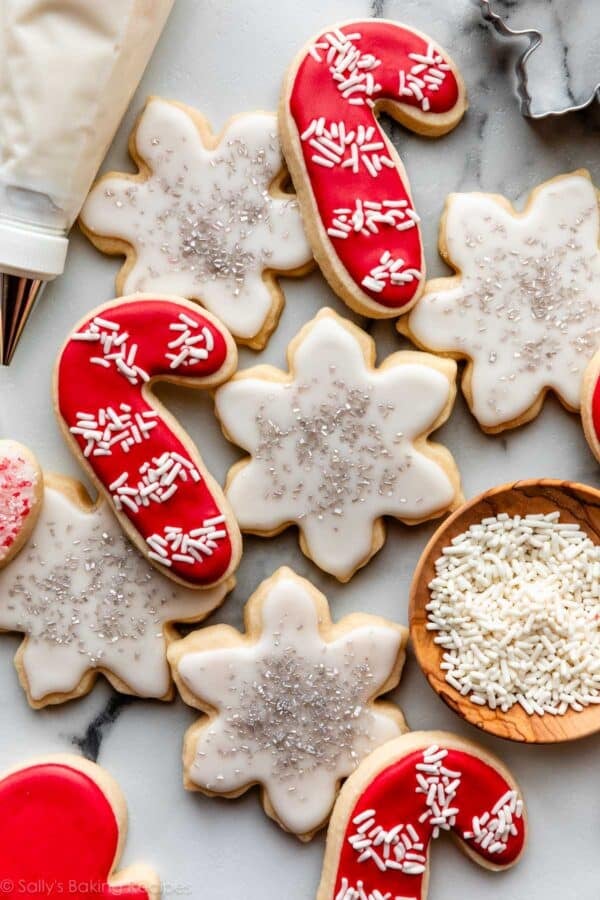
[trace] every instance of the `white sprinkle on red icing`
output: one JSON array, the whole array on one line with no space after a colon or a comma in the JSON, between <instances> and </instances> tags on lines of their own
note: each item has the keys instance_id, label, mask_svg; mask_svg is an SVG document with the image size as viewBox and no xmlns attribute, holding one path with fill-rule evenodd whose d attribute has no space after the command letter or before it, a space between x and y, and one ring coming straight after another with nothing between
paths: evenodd
<instances>
[{"instance_id":1,"label":"white sprinkle on red icing","mask_svg":"<svg viewBox=\"0 0 600 900\"><path fill-rule=\"evenodd\" d=\"M177 526L167 526L162 534L155 533L146 538L150 549L148 556L155 561L169 568L176 562L192 565L203 562L204 557L213 555L214 550L218 548L218 541L222 540L227 537L227 531L225 527L217 527L225 524L225 515L220 515L210 518L204 519L201 526L188 532Z\"/></svg>"}]
</instances>

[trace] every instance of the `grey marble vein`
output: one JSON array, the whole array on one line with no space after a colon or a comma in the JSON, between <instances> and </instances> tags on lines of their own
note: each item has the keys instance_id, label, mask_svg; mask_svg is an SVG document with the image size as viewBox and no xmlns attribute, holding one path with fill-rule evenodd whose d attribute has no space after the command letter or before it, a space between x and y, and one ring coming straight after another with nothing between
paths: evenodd
<instances>
[{"instance_id":1,"label":"grey marble vein","mask_svg":"<svg viewBox=\"0 0 600 900\"><path fill-rule=\"evenodd\" d=\"M98 761L102 743L105 736L116 723L124 710L134 701L130 696L114 693L109 699L104 707L87 725L82 733L71 737L72 744L87 758L95 762Z\"/></svg>"}]
</instances>

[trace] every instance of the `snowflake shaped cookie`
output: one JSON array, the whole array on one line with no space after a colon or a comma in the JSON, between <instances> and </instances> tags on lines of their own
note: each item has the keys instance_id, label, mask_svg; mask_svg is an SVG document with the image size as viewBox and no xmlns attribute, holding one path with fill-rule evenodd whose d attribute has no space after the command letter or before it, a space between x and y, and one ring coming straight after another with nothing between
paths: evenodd
<instances>
[{"instance_id":1,"label":"snowflake shaped cookie","mask_svg":"<svg viewBox=\"0 0 600 900\"><path fill-rule=\"evenodd\" d=\"M523 213L518 214L502 196L476 193L450 195L442 222L440 253L457 272L457 276L432 281L409 318L408 333L422 347L469 360L462 387L472 412L483 430L493 433L527 422L540 412L546 391L553 390L568 409L578 411L584 370L600 343L600 284L599 215L597 194L587 172L580 171L547 181L534 190Z\"/></svg>"},{"instance_id":2,"label":"snowflake shaped cookie","mask_svg":"<svg viewBox=\"0 0 600 900\"><path fill-rule=\"evenodd\" d=\"M261 349L277 324L284 298L273 273L302 274L312 258L295 197L282 191L286 173L278 139L276 115L265 113L244 114L231 119L220 136L213 135L205 119L196 111L177 103L151 98L143 111L130 142L131 153L140 170L138 175L111 173L101 178L92 190L81 213L82 228L98 248L109 253L125 254L127 259L117 278L118 293L163 292L198 300L225 323L239 342Z\"/></svg>"},{"instance_id":3,"label":"snowflake shaped cookie","mask_svg":"<svg viewBox=\"0 0 600 900\"><path fill-rule=\"evenodd\" d=\"M224 624L196 631L169 647L169 658L178 687L185 701L209 715L188 729L184 745L185 787L212 795L238 796L255 783L262 785L264 810L285 829L308 841L329 817L339 785L374 748L407 730L399 709L374 699L397 685L405 657L406 629L378 617L356 613L332 625L326 598L307 581L283 567L260 586L245 606L245 635Z\"/></svg>"},{"instance_id":4,"label":"snowflake shaped cookie","mask_svg":"<svg viewBox=\"0 0 600 900\"><path fill-rule=\"evenodd\" d=\"M298 525L302 550L323 569L345 582L381 548L385 535L382 516L389 515L411 524L442 514L460 498L459 474L447 449L427 442L427 435L445 421L454 403L456 364L414 351L394 354L375 370L375 345L363 331L327 308L301 330L289 347L290 374L265 365L241 372L216 393L216 409L227 437L250 453L252 458L237 463L229 473L226 492L242 530L270 537L292 523Z\"/></svg>"},{"instance_id":5,"label":"snowflake shaped cookie","mask_svg":"<svg viewBox=\"0 0 600 900\"><path fill-rule=\"evenodd\" d=\"M0 572L0 630L25 633L26 637L16 655L16 668L31 705L36 708L80 696L90 691L100 671L118 691L148 698L171 699L173 691L166 655L168 644L178 636L173 621L199 622L219 605L232 585L232 579L212 589L197 592L166 579L150 565L125 536L103 500L92 506L81 485L70 479L46 475L42 509L35 527L16 559ZM6 497L0 493L0 509L5 507Z\"/></svg>"}]
</instances>

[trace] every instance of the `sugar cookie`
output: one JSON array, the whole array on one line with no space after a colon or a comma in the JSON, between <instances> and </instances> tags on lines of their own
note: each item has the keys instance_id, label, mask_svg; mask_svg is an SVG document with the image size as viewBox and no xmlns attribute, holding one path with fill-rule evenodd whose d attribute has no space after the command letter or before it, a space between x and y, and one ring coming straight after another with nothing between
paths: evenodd
<instances>
[{"instance_id":1,"label":"sugar cookie","mask_svg":"<svg viewBox=\"0 0 600 900\"><path fill-rule=\"evenodd\" d=\"M430 842L444 832L453 832L464 852L482 866L497 872L518 862L525 845L526 821L522 797L513 777L501 762L481 747L465 739L441 732L413 732L387 743L365 759L343 787L333 812L327 837L324 865L316 900L427 900Z\"/></svg>"},{"instance_id":2,"label":"sugar cookie","mask_svg":"<svg viewBox=\"0 0 600 900\"><path fill-rule=\"evenodd\" d=\"M397 685L404 662L407 630L382 618L356 612L333 625L326 598L309 582L283 567L257 588L245 607L245 634L223 624L196 631L169 647L169 658L177 684L185 701L209 715L187 730L184 746L184 775L186 788L207 794L237 797L254 784L261 784L264 810L285 829L308 841L327 821L340 783L373 748L407 730L402 715L395 706L375 699Z\"/></svg>"},{"instance_id":3,"label":"sugar cookie","mask_svg":"<svg viewBox=\"0 0 600 900\"><path fill-rule=\"evenodd\" d=\"M13 440L0 440L0 568L6 565L19 551L30 535L38 516L42 501L43 485L42 475L37 461L27 448Z\"/></svg>"},{"instance_id":4,"label":"sugar cookie","mask_svg":"<svg viewBox=\"0 0 600 900\"><path fill-rule=\"evenodd\" d=\"M466 108L466 94L461 77L448 54L426 35L390 20L372 19L352 21L333 26L311 40L298 54L285 79L279 113L282 144L296 189L315 257L334 291L355 311L376 318L392 317L407 311L422 292L425 276L425 261L418 222L405 169L391 141L380 126L377 114L383 111L413 132L431 137L441 136L457 126Z\"/></svg>"},{"instance_id":5,"label":"sugar cookie","mask_svg":"<svg viewBox=\"0 0 600 900\"><path fill-rule=\"evenodd\" d=\"M229 333L213 316L182 298L139 294L118 299L93 310L73 329L60 353L55 370L54 391L57 417L69 445L111 504L122 527L141 552L165 574L190 587L207 588L226 580L237 567L241 553L240 532L219 486L209 473L192 441L152 393L152 382L162 380L200 389L211 389L229 378L237 365L237 350Z\"/></svg>"},{"instance_id":6,"label":"sugar cookie","mask_svg":"<svg viewBox=\"0 0 600 900\"><path fill-rule=\"evenodd\" d=\"M82 485L69 478L46 475L43 502L36 526L16 558L0 572L0 629L26 635L14 661L30 704L37 708L66 701L89 692L101 672L117 690L143 697L170 700L174 693L166 657L168 644L179 636L172 622L200 622L222 602L234 582L232 578L207 591L194 591L163 578L127 540L104 499L92 504Z\"/></svg>"},{"instance_id":7,"label":"sugar cookie","mask_svg":"<svg viewBox=\"0 0 600 900\"><path fill-rule=\"evenodd\" d=\"M283 190L287 175L279 146L276 115L259 112L240 115L230 120L220 135L215 136L203 116L189 106L150 97L130 138L130 152L139 169L139 174L111 173L101 178L92 190L81 213L80 224L93 243L104 252L127 256L117 278L117 293L154 292L174 294L198 300L228 327L237 340L256 349L263 348L278 321L285 300L275 274L301 275L309 268L313 257L303 227L296 198Z\"/></svg>"},{"instance_id":8,"label":"sugar cookie","mask_svg":"<svg viewBox=\"0 0 600 900\"><path fill-rule=\"evenodd\" d=\"M252 455L230 469L225 491L242 530L270 537L292 524L298 525L302 550L323 570L345 582L378 551L386 538L382 517L389 514L410 525L443 514L461 499L459 475L451 454L443 447L429 442L426 437L446 420L454 403L456 363L418 352L402 352L391 355L375 370L375 344L361 329L325 308L299 332L288 349L289 374L265 365L243 371L216 393L216 410L228 438Z\"/></svg>"},{"instance_id":9,"label":"sugar cookie","mask_svg":"<svg viewBox=\"0 0 600 900\"><path fill-rule=\"evenodd\" d=\"M161 894L160 879L148 866L138 864L116 872L127 833L127 808L120 788L108 773L92 762L73 755L57 755L33 760L4 774L0 780L0 868L2 874L2 897L15 900L25 895L41 898L67 895L86 900L126 897L130 900L159 900Z\"/></svg>"},{"instance_id":10,"label":"sugar cookie","mask_svg":"<svg viewBox=\"0 0 600 900\"><path fill-rule=\"evenodd\" d=\"M584 368L600 344L600 222L597 193L588 173L582 170L546 181L533 191L523 212L518 214L503 196L479 193L450 195L440 226L440 253L456 272L455 277L432 280L405 325L400 326L420 347L468 360L461 386L472 412L484 431L494 433L526 423L540 413L547 390L553 390L568 410L579 411Z\"/></svg>"}]
</instances>

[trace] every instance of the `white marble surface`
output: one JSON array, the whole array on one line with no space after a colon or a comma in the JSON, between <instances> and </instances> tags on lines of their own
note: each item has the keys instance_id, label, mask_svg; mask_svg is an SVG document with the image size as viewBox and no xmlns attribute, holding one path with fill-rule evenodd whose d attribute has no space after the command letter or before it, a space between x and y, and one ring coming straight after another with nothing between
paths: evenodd
<instances>
[{"instance_id":1,"label":"white marble surface","mask_svg":"<svg viewBox=\"0 0 600 900\"><path fill-rule=\"evenodd\" d=\"M127 168L126 142L130 126L147 93L156 93L198 106L218 128L232 114L245 110L275 108L282 74L293 53L314 31L339 19L374 14L395 18L432 33L452 54L464 72L472 104L463 125L439 142L419 139L394 126L392 132L410 173L416 204L422 214L430 275L444 272L436 251L437 222L446 192L480 188L518 198L544 178L585 165L600 184L600 160L597 112L534 126L519 116L502 54L468 0L366 0L177 0L175 11L107 161L106 168ZM169 705L122 699L101 682L86 699L42 712L29 711L12 665L17 638L0 637L0 768L42 752L79 749L106 766L122 784L129 803L132 823L124 860L144 859L153 864L165 878L165 897L260 900L306 900L316 893L324 841L319 837L306 847L283 833L262 814L255 791L235 803L186 794L181 785L180 749L183 732L195 715L179 701ZM430 897L434 900L473 900L509 897L513 900L598 900L600 824L600 736L568 747L523 747L485 738L481 741L504 758L522 783L530 808L531 840L525 859L509 873L493 875L468 862L448 840L434 846ZM50 378L54 357L68 329L87 309L112 297L117 260L103 257L79 234L74 235L66 273L47 293L33 316L11 369L0 371L0 435L28 442L47 469L78 475L77 466L60 438L51 407ZM522 477L559 476L598 484L598 469L584 441L578 421L551 399L536 422L500 437L484 437L460 400L451 420L438 434L457 457L467 497L496 483ZM214 619L240 625L242 603L260 581L282 563L293 565L328 594L335 617L363 608L406 622L408 588L413 568L432 528L389 525L386 548L345 587L317 571L299 552L293 531L272 540L247 539L237 588ZM222 478L237 452L223 440L207 399L169 388L160 393L197 442L216 475ZM285 283L287 303L279 328L260 360L283 365L286 343L323 303L345 312L317 272L303 280ZM396 696L412 728L448 728L478 739L478 732L460 722L431 692L411 655ZM390 322L373 328L381 357L400 345ZM244 350L240 364L249 365L257 357Z\"/></svg>"}]
</instances>

